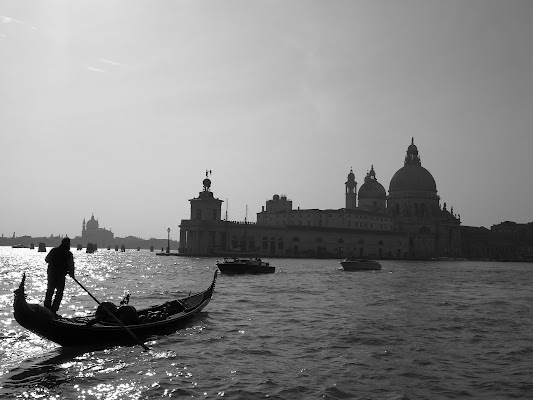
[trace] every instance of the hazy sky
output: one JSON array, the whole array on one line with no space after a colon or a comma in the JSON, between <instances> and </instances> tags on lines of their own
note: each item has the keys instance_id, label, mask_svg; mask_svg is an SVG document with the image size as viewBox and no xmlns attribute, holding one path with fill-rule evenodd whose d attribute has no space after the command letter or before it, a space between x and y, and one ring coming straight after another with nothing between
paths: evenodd
<instances>
[{"instance_id":1,"label":"hazy sky","mask_svg":"<svg viewBox=\"0 0 533 400\"><path fill-rule=\"evenodd\" d=\"M124 0L0 1L0 165L1 171L0 234L21 236L80 235L82 222L93 215L117 236L166 237L168 226L174 239L179 239L179 221L190 217L190 200L201 191L206 169L210 169L214 196L227 201L230 220L244 220L248 205L248 220L255 221L257 212L275 194L286 194L296 208L342 209L347 175L352 167L360 187L372 163L379 180L388 191L391 178L403 164L406 150L413 136L424 166L432 173L442 202L461 216L463 225L489 227L502 221L531 222L533 190L533 2L508 0L391 0L347 1L277 0L147 1Z\"/></svg>"}]
</instances>

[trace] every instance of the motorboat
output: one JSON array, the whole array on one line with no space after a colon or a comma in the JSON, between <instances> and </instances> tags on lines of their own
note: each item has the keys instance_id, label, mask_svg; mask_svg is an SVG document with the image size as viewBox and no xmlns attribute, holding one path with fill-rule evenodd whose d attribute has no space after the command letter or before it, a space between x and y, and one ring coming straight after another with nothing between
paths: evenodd
<instances>
[{"instance_id":1,"label":"motorboat","mask_svg":"<svg viewBox=\"0 0 533 400\"><path fill-rule=\"evenodd\" d=\"M368 259L364 259L346 258L340 262L340 263L345 271L373 270L381 270L381 264L376 261Z\"/></svg>"},{"instance_id":2,"label":"motorboat","mask_svg":"<svg viewBox=\"0 0 533 400\"><path fill-rule=\"evenodd\" d=\"M270 266L269 262L262 261L259 257L251 258L229 258L225 257L222 262L217 262L216 264L221 273L226 274L251 274L274 273L276 267Z\"/></svg>"}]
</instances>

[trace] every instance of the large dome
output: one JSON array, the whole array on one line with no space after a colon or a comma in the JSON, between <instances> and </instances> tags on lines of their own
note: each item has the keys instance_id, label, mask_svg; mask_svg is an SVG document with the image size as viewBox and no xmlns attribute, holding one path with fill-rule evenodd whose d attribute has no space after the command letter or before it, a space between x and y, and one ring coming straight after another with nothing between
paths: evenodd
<instances>
[{"instance_id":1,"label":"large dome","mask_svg":"<svg viewBox=\"0 0 533 400\"><path fill-rule=\"evenodd\" d=\"M436 193L436 184L434 178L428 170L421 166L420 156L419 156L417 147L414 143L414 139L412 139L412 143L408 148L405 159L404 166L395 173L391 180L389 188L389 192L394 191L410 190L417 191L426 191Z\"/></svg>"},{"instance_id":2,"label":"large dome","mask_svg":"<svg viewBox=\"0 0 533 400\"><path fill-rule=\"evenodd\" d=\"M98 229L99 227L98 221L96 220L95 219L93 214L91 218L89 221L88 220L86 225L87 229Z\"/></svg>"},{"instance_id":3,"label":"large dome","mask_svg":"<svg viewBox=\"0 0 533 400\"><path fill-rule=\"evenodd\" d=\"M394 191L409 190L424 191L437 192L436 184L434 179L430 172L422 166L412 165L406 165L397 171L392 178L389 187L389 192Z\"/></svg>"}]
</instances>

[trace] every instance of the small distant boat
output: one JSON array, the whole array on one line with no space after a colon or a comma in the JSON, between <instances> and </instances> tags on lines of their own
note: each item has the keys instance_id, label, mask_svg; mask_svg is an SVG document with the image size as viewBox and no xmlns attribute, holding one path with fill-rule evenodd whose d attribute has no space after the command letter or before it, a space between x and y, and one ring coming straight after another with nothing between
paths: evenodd
<instances>
[{"instance_id":1,"label":"small distant boat","mask_svg":"<svg viewBox=\"0 0 533 400\"><path fill-rule=\"evenodd\" d=\"M44 242L41 242L39 243L38 252L46 252L47 250L46 251L46 246Z\"/></svg>"},{"instance_id":2,"label":"small distant boat","mask_svg":"<svg viewBox=\"0 0 533 400\"><path fill-rule=\"evenodd\" d=\"M270 266L268 262L264 262L258 257L255 258L224 258L222 262L217 262L216 264L221 273L226 274L251 274L274 273L276 267Z\"/></svg>"},{"instance_id":3,"label":"small distant boat","mask_svg":"<svg viewBox=\"0 0 533 400\"><path fill-rule=\"evenodd\" d=\"M358 259L346 258L340 262L340 263L345 271L371 270L381 270L381 264L377 261L366 259Z\"/></svg>"},{"instance_id":4,"label":"small distant boat","mask_svg":"<svg viewBox=\"0 0 533 400\"><path fill-rule=\"evenodd\" d=\"M15 249L24 248L30 248L30 246L29 245L17 244L15 245L13 245L12 248L17 248Z\"/></svg>"}]
</instances>

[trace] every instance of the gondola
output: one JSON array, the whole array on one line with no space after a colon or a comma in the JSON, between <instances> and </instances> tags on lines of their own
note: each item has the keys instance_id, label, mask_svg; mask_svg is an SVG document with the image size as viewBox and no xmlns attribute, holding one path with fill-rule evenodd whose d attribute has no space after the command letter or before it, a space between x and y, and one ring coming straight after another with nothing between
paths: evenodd
<instances>
[{"instance_id":1,"label":"gondola","mask_svg":"<svg viewBox=\"0 0 533 400\"><path fill-rule=\"evenodd\" d=\"M57 316L41 305L27 303L24 288L26 276L23 275L19 288L15 290L14 307L14 318L23 327L42 337L65 347L100 347L112 345L128 345L135 344L135 338L142 341L154 336L168 334L182 328L204 308L211 300L215 286L217 275L216 270L212 282L208 289L184 298L172 300L156 306L138 310L129 305L117 307L113 314L118 317L122 324L110 317L103 307L112 308L110 303L101 303L95 313L87 316L68 318Z\"/></svg>"}]
</instances>

